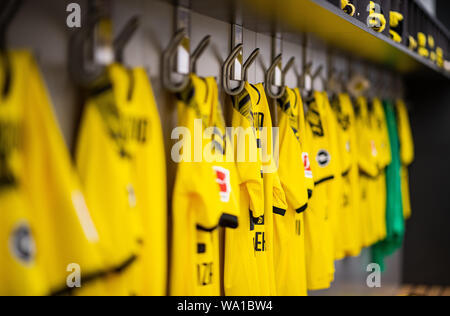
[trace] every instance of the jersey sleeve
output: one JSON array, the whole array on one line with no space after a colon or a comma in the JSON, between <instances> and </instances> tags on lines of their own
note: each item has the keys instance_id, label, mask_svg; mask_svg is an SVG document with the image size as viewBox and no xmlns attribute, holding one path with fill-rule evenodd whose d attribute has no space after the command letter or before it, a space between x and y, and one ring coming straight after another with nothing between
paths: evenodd
<instances>
[{"instance_id":1,"label":"jersey sleeve","mask_svg":"<svg viewBox=\"0 0 450 316\"><path fill-rule=\"evenodd\" d=\"M279 109L278 113L279 121L279 135L280 147L279 145L280 156L279 167L278 171L280 180L286 196L287 204L299 213L303 212L306 208L308 200L308 196L305 181L305 173L302 158L302 152L300 144L288 122L289 118L283 110Z\"/></svg>"},{"instance_id":2,"label":"jersey sleeve","mask_svg":"<svg viewBox=\"0 0 450 316\"><path fill-rule=\"evenodd\" d=\"M407 166L411 164L414 160L414 144L407 107L403 101L399 100L397 102L398 126L400 142L400 151L402 163Z\"/></svg>"},{"instance_id":3,"label":"jersey sleeve","mask_svg":"<svg viewBox=\"0 0 450 316\"><path fill-rule=\"evenodd\" d=\"M261 174L262 166L257 156L257 141L255 133L248 116L244 116L245 107L250 106L251 99L246 91L234 101L238 103L238 107L240 111L236 109L236 104L233 110L232 124L235 129L235 134L232 135L232 140L237 168L241 186L245 186L250 198L250 207L254 217L261 217L264 213L264 202L260 199L264 192L262 175ZM243 104L240 108L239 104Z\"/></svg>"},{"instance_id":4,"label":"jersey sleeve","mask_svg":"<svg viewBox=\"0 0 450 316\"><path fill-rule=\"evenodd\" d=\"M67 290L66 283L68 265L76 263L81 267L82 275L82 280L95 279L94 276L100 274L104 267L97 248L99 239L98 232L87 207L82 193L64 141L52 111L50 102L36 64L30 58L29 65L29 79L27 107L25 114L25 136L27 145L25 149L28 161L27 178L27 187L35 208L40 215L40 225L46 230L45 239L46 248L40 254L45 258L49 281L53 292L59 293Z\"/></svg>"}]
</instances>

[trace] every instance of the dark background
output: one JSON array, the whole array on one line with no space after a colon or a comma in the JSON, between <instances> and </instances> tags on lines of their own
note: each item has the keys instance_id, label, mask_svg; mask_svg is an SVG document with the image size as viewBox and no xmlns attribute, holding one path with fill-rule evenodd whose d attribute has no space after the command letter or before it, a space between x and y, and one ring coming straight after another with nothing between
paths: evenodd
<instances>
[{"instance_id":1,"label":"dark background","mask_svg":"<svg viewBox=\"0 0 450 316\"><path fill-rule=\"evenodd\" d=\"M450 83L446 80L439 81L431 80L432 81L408 82L408 100L411 107L411 121L415 142L416 159L410 170L411 182L411 197L413 209L413 216L407 225L404 253L403 272L403 282L410 284L439 285L450 286ZM436 7L437 18L450 30L450 0L437 0Z\"/></svg>"}]
</instances>

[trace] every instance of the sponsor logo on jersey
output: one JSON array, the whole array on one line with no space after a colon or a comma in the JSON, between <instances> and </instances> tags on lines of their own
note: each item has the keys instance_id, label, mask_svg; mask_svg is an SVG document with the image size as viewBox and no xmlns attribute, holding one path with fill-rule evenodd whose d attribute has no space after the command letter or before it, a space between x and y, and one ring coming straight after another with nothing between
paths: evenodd
<instances>
[{"instance_id":1,"label":"sponsor logo on jersey","mask_svg":"<svg viewBox=\"0 0 450 316\"><path fill-rule=\"evenodd\" d=\"M327 150L320 150L317 155L316 159L319 166L323 168L327 167L330 163L331 159L331 156Z\"/></svg>"},{"instance_id":2,"label":"sponsor logo on jersey","mask_svg":"<svg viewBox=\"0 0 450 316\"><path fill-rule=\"evenodd\" d=\"M35 258L36 252L36 248L34 240L32 236L31 230L29 226L26 222L22 222L12 231L9 242L10 250L15 259L17 259L21 263L27 265L32 264Z\"/></svg>"},{"instance_id":3,"label":"sponsor logo on jersey","mask_svg":"<svg viewBox=\"0 0 450 316\"><path fill-rule=\"evenodd\" d=\"M212 168L215 170L216 176L216 182L218 183L220 191L220 198L222 202L227 203L229 202L231 193L231 189L230 172L229 170L224 168L216 166Z\"/></svg>"},{"instance_id":4,"label":"sponsor logo on jersey","mask_svg":"<svg viewBox=\"0 0 450 316\"><path fill-rule=\"evenodd\" d=\"M308 153L304 152L303 154L302 152L302 158L304 166L305 173L305 177L311 179L313 178L313 174L312 172L311 165Z\"/></svg>"}]
</instances>

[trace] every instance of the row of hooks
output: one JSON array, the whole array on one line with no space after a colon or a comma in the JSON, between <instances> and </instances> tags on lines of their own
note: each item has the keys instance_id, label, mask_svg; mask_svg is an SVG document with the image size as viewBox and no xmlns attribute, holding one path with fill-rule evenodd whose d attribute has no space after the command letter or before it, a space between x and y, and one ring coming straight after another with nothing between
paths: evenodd
<instances>
[{"instance_id":1,"label":"row of hooks","mask_svg":"<svg viewBox=\"0 0 450 316\"><path fill-rule=\"evenodd\" d=\"M93 58L97 37L103 33L102 45L106 44L113 53L113 58L110 62L123 62L123 51L139 27L140 23L140 16L134 16L129 20L116 38L112 39L112 28L105 27L110 21L110 2L103 0L88 0L89 7L87 19L87 26L74 33L70 41L69 58L69 71L74 81L82 87L87 87L104 74L107 64L95 63ZM353 72L352 63L349 58L348 67L348 79L333 67L333 52L328 52L328 75L324 76L323 71L324 67L320 64L313 72L313 64L306 62L306 41L303 46L303 69L300 75L295 64L295 57L290 58L286 65L282 68L282 53L277 54L265 74L265 84L267 95L273 99L280 99L285 93L285 79L289 71L294 69L297 80L297 85L306 96L310 92L316 80L320 80L324 90L337 94L344 91L356 95L362 92L370 90L372 94L394 89L398 92L404 92L400 76L393 80L386 80L380 73L377 80L369 80L370 75L368 66L364 76ZM174 72L178 49L189 36L189 19L180 24L178 20L177 25L185 25L175 35L162 55L161 71L163 86L170 92L177 93L185 89L189 82L188 72L193 73L197 72L197 62L211 42L211 36L205 36L189 57L189 71L185 74L178 74L179 81L174 80ZM260 49L256 48L242 65L243 42L242 44L242 28L239 39L234 38L233 43L237 43L222 66L222 83L225 93L232 96L239 95L243 90L248 79L248 71L260 53ZM3 96L8 93L10 82L10 66L6 46L6 35L8 27L24 1L20 0L5 0L0 3L0 55L5 67L5 80L1 92ZM231 74L237 65L241 65L242 69L235 76ZM276 69L280 69L279 82L274 83ZM233 88L232 81L237 82L238 86ZM278 87L278 91L274 92L272 87ZM184 8L185 16L188 10ZM276 51L282 51L278 46ZM232 35L235 36L235 28ZM370 83L374 83L370 89Z\"/></svg>"}]
</instances>

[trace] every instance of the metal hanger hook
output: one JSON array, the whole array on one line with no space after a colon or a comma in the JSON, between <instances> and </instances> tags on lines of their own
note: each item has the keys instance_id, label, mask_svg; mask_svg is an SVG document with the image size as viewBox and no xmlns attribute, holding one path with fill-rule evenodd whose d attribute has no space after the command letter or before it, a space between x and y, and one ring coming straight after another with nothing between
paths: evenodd
<instances>
[{"instance_id":1,"label":"metal hanger hook","mask_svg":"<svg viewBox=\"0 0 450 316\"><path fill-rule=\"evenodd\" d=\"M224 91L229 95L234 96L239 95L244 90L246 82L248 78L248 70L255 61L258 55L259 55L260 49L256 48L251 54L244 64L242 68L241 78L240 83L238 87L233 90L230 85L229 75L232 69L233 63L235 59L236 59L243 49L243 44L238 44L233 50L226 60L223 65L222 73L223 87Z\"/></svg>"},{"instance_id":2,"label":"metal hanger hook","mask_svg":"<svg viewBox=\"0 0 450 316\"><path fill-rule=\"evenodd\" d=\"M162 62L161 67L162 81L163 87L173 93L178 93L182 91L186 88L189 83L189 75L184 75L182 80L177 83L172 82L171 73L172 75L172 62L175 58L176 50L181 44L183 40L187 35L186 29L182 29L177 32L170 42L168 46L162 55Z\"/></svg>"},{"instance_id":3,"label":"metal hanger hook","mask_svg":"<svg viewBox=\"0 0 450 316\"><path fill-rule=\"evenodd\" d=\"M197 62L198 60L204 52L209 45L211 40L211 37L212 36L208 35L204 37L195 50L192 54L190 60L190 70L193 74L197 72Z\"/></svg>"},{"instance_id":4,"label":"metal hanger hook","mask_svg":"<svg viewBox=\"0 0 450 316\"><path fill-rule=\"evenodd\" d=\"M282 60L282 54L280 54L273 60L272 64L266 73L266 92L269 97L273 99L280 99L284 94L286 90L285 83L285 75L284 71L282 71L281 86L279 89L278 93L273 93L272 90L274 73L277 66Z\"/></svg>"}]
</instances>

